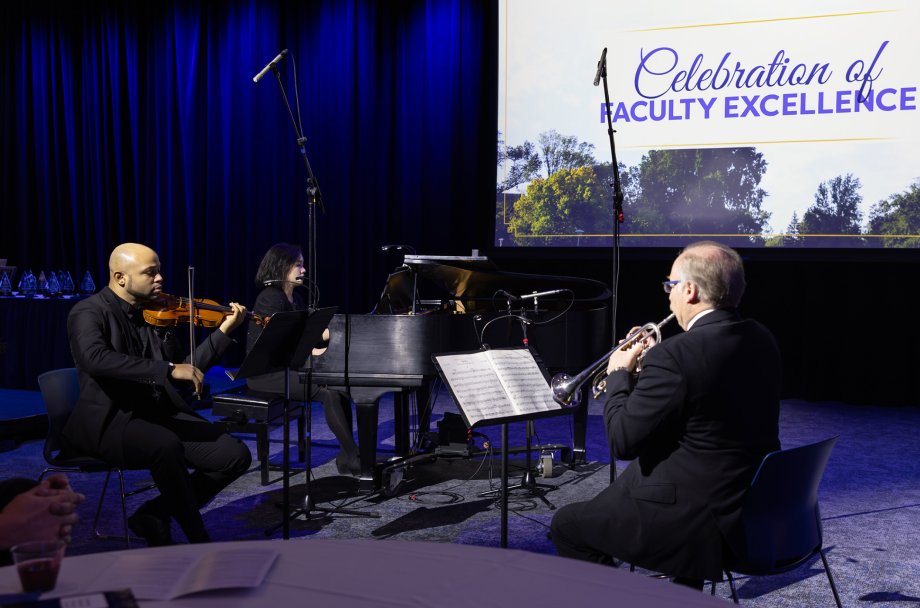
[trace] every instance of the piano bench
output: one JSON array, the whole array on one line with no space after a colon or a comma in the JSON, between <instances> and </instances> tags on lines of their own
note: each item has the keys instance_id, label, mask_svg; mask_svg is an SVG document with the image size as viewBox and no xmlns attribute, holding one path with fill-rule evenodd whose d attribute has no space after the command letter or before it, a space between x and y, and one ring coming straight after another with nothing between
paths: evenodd
<instances>
[{"instance_id":1,"label":"piano bench","mask_svg":"<svg viewBox=\"0 0 920 608\"><path fill-rule=\"evenodd\" d=\"M228 433L252 433L256 435L257 455L260 465L261 485L272 483L269 479L269 470L283 471L283 467L269 464L269 427L283 425L284 399L276 394L258 392L242 387L229 392L213 395L212 415L223 417L214 423ZM305 409L303 403L298 401L290 401L290 416L297 416L297 431L298 457L300 462L305 462Z\"/></svg>"}]
</instances>

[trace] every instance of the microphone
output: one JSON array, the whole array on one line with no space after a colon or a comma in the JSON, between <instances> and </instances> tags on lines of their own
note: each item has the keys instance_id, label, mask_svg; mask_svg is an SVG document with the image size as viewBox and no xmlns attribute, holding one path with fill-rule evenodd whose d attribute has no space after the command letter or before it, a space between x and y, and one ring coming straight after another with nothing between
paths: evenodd
<instances>
[{"instance_id":1,"label":"microphone","mask_svg":"<svg viewBox=\"0 0 920 608\"><path fill-rule=\"evenodd\" d=\"M288 49L284 49L257 74L253 78L253 82L256 83L270 70L276 66L277 64L281 62L288 52Z\"/></svg>"},{"instance_id":2,"label":"microphone","mask_svg":"<svg viewBox=\"0 0 920 608\"><path fill-rule=\"evenodd\" d=\"M523 295L518 298L519 300L549 296L560 294L565 292L569 290L563 289L552 290L546 291L527 294Z\"/></svg>"},{"instance_id":3,"label":"microphone","mask_svg":"<svg viewBox=\"0 0 920 608\"><path fill-rule=\"evenodd\" d=\"M600 80L606 68L606 58L607 48L605 47L602 52L600 59L597 65L597 72L592 86L599 86Z\"/></svg>"},{"instance_id":4,"label":"microphone","mask_svg":"<svg viewBox=\"0 0 920 608\"><path fill-rule=\"evenodd\" d=\"M511 301L521 301L522 298L506 291L500 288L495 295L504 297Z\"/></svg>"},{"instance_id":5,"label":"microphone","mask_svg":"<svg viewBox=\"0 0 920 608\"><path fill-rule=\"evenodd\" d=\"M269 286L273 285L289 283L300 286L303 285L303 281L302 277L298 280L294 281L290 281L283 279L275 279L267 280L263 282L263 286Z\"/></svg>"}]
</instances>

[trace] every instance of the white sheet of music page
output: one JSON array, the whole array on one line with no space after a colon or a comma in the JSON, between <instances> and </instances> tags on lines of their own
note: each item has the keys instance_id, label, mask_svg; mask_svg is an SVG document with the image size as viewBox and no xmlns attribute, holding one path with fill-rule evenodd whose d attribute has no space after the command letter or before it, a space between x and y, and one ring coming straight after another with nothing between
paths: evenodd
<instances>
[{"instance_id":1,"label":"white sheet of music page","mask_svg":"<svg viewBox=\"0 0 920 608\"><path fill-rule=\"evenodd\" d=\"M513 414L514 408L488 357L485 352L438 356L436 358L445 378L458 402L458 407L462 410L471 426L482 420L507 416Z\"/></svg>"},{"instance_id":2,"label":"white sheet of music page","mask_svg":"<svg viewBox=\"0 0 920 608\"><path fill-rule=\"evenodd\" d=\"M137 600L170 600L187 594L205 590L253 587L259 586L279 554L277 550L259 547L250 549L244 548L222 549L217 545L208 546L199 553L180 554L141 550L126 553L110 565L86 588L86 592L130 588Z\"/></svg>"},{"instance_id":3,"label":"white sheet of music page","mask_svg":"<svg viewBox=\"0 0 920 608\"><path fill-rule=\"evenodd\" d=\"M485 351L493 364L493 369L510 397L516 414L526 414L558 409L561 407L554 401L552 391L531 353L524 349L499 350Z\"/></svg>"}]
</instances>

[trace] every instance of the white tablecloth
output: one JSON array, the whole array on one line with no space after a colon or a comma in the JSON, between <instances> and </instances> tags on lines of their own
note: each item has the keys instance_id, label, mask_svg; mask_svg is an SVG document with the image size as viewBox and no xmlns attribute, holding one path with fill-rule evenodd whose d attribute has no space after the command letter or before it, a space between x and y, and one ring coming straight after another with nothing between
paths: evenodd
<instances>
[{"instance_id":1,"label":"white tablecloth","mask_svg":"<svg viewBox=\"0 0 920 608\"><path fill-rule=\"evenodd\" d=\"M235 607L255 606L280 608L289 606L342 607L405 607L464 608L488 606L508 608L527 607L586 608L590 606L625 606L689 608L726 605L726 600L629 571L556 557L515 550L462 545L403 541L302 539L285 541L247 541L139 549L130 552L155 552L159 555L187 555L234 548L270 547L280 553L262 585L256 588L210 591L165 602L141 601L142 606ZM112 563L128 551L116 551L64 558L56 590L42 597L78 594L88 588ZM0 568L0 594L15 593L20 589L15 567ZM107 587L112 591L126 586L113 579Z\"/></svg>"}]
</instances>

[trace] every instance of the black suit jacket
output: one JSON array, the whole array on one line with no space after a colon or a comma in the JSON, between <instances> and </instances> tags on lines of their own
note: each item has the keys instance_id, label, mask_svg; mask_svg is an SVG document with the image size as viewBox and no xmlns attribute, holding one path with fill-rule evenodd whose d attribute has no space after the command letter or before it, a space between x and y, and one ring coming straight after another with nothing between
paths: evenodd
<instances>
[{"instance_id":1,"label":"black suit jacket","mask_svg":"<svg viewBox=\"0 0 920 608\"><path fill-rule=\"evenodd\" d=\"M647 352L638 380L622 370L608 377L605 416L606 431L618 458L632 460L626 471L601 495L612 519L605 541L609 543L609 553L637 565L678 576L712 579L721 578L723 539L732 539L744 494L765 453L779 449L778 420L781 383L781 356L772 334L758 322L742 319L734 310L716 310L698 319L689 331L663 341Z\"/></svg>"},{"instance_id":2,"label":"black suit jacket","mask_svg":"<svg viewBox=\"0 0 920 608\"><path fill-rule=\"evenodd\" d=\"M169 378L169 362L183 362L183 348L170 330L149 331L150 353L145 357L136 340L121 299L107 287L98 293L75 305L68 317L68 333L72 354L79 374L81 391L79 400L64 429L64 436L72 446L84 452L120 465L124 463L124 451L131 448L122 441L122 428L133 416L163 421L179 410L196 415L187 402L189 393L178 390ZM220 330L216 330L196 347L196 366L204 371L213 365L233 341Z\"/></svg>"}]
</instances>

